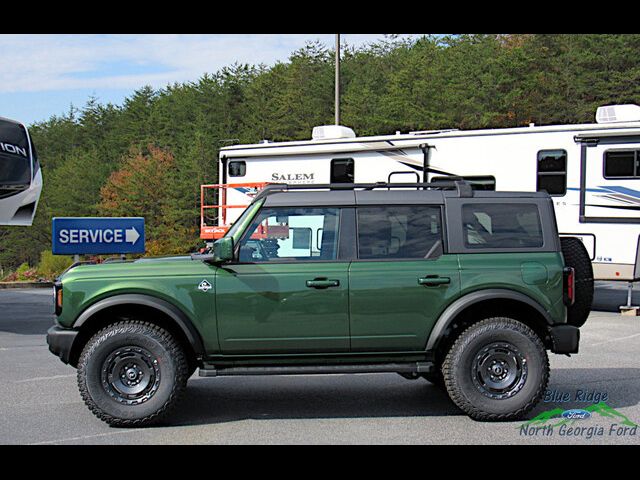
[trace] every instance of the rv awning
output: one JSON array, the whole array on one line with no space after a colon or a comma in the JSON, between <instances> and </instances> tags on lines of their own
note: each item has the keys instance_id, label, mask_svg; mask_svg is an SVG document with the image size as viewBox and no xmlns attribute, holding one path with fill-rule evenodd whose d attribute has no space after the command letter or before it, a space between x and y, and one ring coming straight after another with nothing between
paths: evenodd
<instances>
[{"instance_id":1,"label":"rv awning","mask_svg":"<svg viewBox=\"0 0 640 480\"><path fill-rule=\"evenodd\" d=\"M400 146L387 141L379 141L365 142L361 141L351 142L322 143L290 146L284 145L277 145L271 146L267 145L250 148L242 148L221 150L220 154L230 158L263 157L277 156L300 155L323 154L329 153L334 154L341 154L369 151L379 151L402 150L416 148L425 143L424 140L415 139L415 144L407 145L406 142Z\"/></svg>"}]
</instances>

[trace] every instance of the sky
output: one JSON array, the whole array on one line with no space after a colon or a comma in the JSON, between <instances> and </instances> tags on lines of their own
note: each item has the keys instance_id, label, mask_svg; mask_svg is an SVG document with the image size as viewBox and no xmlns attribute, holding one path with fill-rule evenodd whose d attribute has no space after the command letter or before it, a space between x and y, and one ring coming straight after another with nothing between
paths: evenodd
<instances>
[{"instance_id":1,"label":"sky","mask_svg":"<svg viewBox=\"0 0 640 480\"><path fill-rule=\"evenodd\" d=\"M82 108L90 97L96 97L100 103L112 103L119 105L135 90L146 85L159 89L175 82L195 81L205 73L213 73L236 62L240 63L273 65L278 61L286 61L291 53L311 41L319 41L330 48L334 47L334 34L188 34L175 35L163 34L120 34L116 35L100 34L0 34L0 106L0 115L29 124L67 113L72 105ZM342 45L361 46L384 38L383 34L342 34L341 39Z\"/></svg>"}]
</instances>

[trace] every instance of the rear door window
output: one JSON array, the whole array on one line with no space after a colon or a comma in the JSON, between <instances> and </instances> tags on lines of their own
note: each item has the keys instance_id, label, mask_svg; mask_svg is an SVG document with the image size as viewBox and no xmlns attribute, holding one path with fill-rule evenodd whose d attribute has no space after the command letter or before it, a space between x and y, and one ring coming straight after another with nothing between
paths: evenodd
<instances>
[{"instance_id":1,"label":"rear door window","mask_svg":"<svg viewBox=\"0 0 640 480\"><path fill-rule=\"evenodd\" d=\"M441 210L439 206L430 206L419 205L415 206L389 206L361 207L357 208L358 247L359 259L416 259L435 258L442 254Z\"/></svg>"},{"instance_id":2,"label":"rear door window","mask_svg":"<svg viewBox=\"0 0 640 480\"><path fill-rule=\"evenodd\" d=\"M520 203L510 205L493 203L489 204L476 203L462 205L463 234L465 247L471 249L484 249L535 248L543 246L543 238L540 214L537 205Z\"/></svg>"}]
</instances>

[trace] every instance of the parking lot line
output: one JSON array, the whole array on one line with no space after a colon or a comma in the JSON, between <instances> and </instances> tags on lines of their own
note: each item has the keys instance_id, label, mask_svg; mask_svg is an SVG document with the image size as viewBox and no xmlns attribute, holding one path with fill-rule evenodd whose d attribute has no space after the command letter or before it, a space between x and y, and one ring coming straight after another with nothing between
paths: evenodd
<instances>
[{"instance_id":1,"label":"parking lot line","mask_svg":"<svg viewBox=\"0 0 640 480\"><path fill-rule=\"evenodd\" d=\"M39 445L52 444L64 442L68 442L100 437L110 436L114 435L130 433L143 430L145 429L137 428L139 429L129 429L125 431L120 431L103 433L90 435L71 437L40 442L30 443L30 445Z\"/></svg>"},{"instance_id":2,"label":"parking lot line","mask_svg":"<svg viewBox=\"0 0 640 480\"><path fill-rule=\"evenodd\" d=\"M57 375L46 377L37 377L19 380L18 380L12 383L21 383L39 381L46 380L50 380L64 378L74 377L77 375L75 374L68 374L64 375Z\"/></svg>"},{"instance_id":3,"label":"parking lot line","mask_svg":"<svg viewBox=\"0 0 640 480\"><path fill-rule=\"evenodd\" d=\"M630 339L636 337L640 336L640 333L628 336L611 339L602 342L594 343L590 344L590 346L597 346L613 342L621 341Z\"/></svg>"}]
</instances>

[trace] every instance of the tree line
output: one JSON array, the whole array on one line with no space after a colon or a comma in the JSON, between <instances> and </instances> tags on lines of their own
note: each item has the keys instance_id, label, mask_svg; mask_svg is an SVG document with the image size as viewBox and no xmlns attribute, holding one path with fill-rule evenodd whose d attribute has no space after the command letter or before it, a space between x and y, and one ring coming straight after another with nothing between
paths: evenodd
<instances>
[{"instance_id":1,"label":"tree line","mask_svg":"<svg viewBox=\"0 0 640 480\"><path fill-rule=\"evenodd\" d=\"M218 182L217 157L219 148L232 143L254 143L264 139L279 141L309 139L313 126L333 123L334 51L313 41L274 66L235 64L190 82L172 84L157 90L145 85L131 94L121 105L105 104L92 97L85 105L29 127L43 167L44 187L33 227L0 227L0 267L6 272L26 263L34 267L51 247L51 218L55 216L144 216L147 223L147 254L187 253L199 247L199 185ZM476 35L426 36L411 39L389 36L378 42L357 48L346 45L341 60L341 121L361 136L413 130L449 128L495 128L539 124L592 122L597 105L617 103L640 103L640 34L506 35Z\"/></svg>"}]
</instances>

